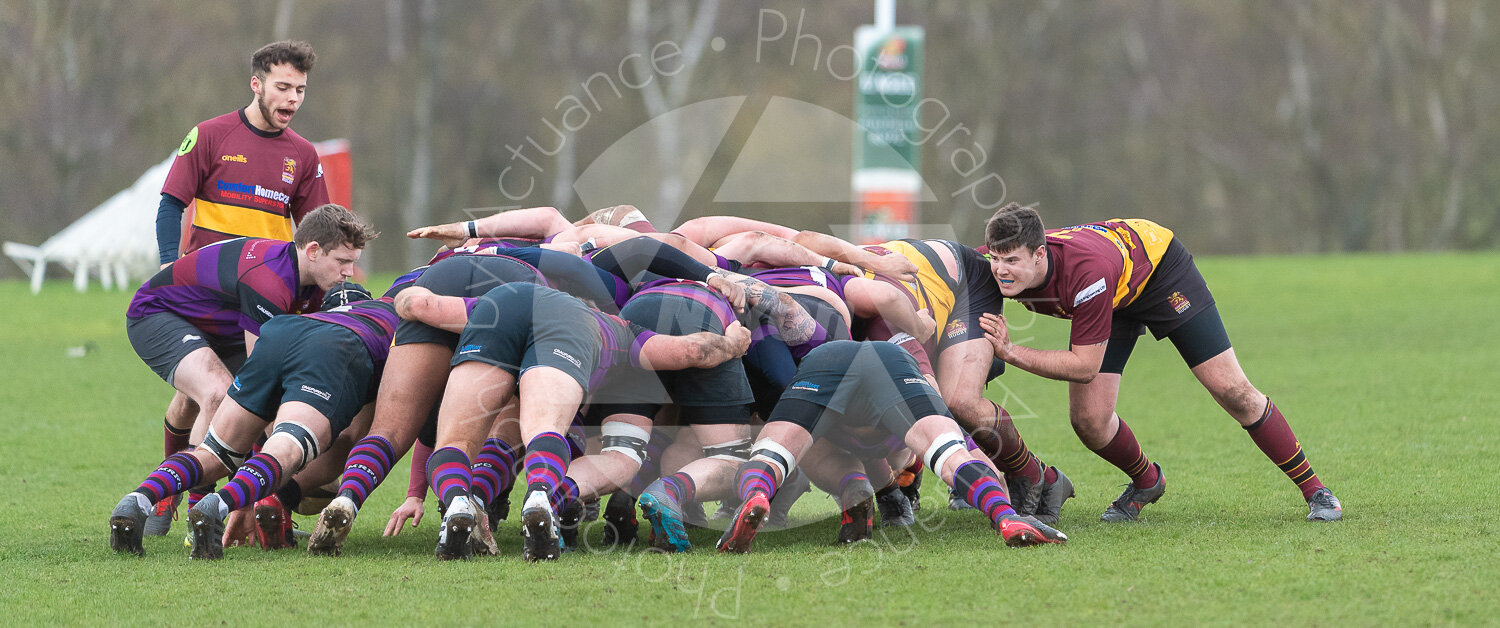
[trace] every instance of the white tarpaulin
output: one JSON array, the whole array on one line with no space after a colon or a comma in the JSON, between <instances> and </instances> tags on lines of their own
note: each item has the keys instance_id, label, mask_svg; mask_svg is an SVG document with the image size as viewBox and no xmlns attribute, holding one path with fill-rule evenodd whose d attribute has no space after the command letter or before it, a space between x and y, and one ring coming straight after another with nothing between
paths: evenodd
<instances>
[{"instance_id":1,"label":"white tarpaulin","mask_svg":"<svg viewBox=\"0 0 1500 628\"><path fill-rule=\"evenodd\" d=\"M115 195L39 246L5 242L3 252L30 274L32 294L39 292L49 263L56 263L73 272L75 289L85 291L91 275L97 277L105 289L132 289L160 268L155 229L156 213L162 189L172 163L171 157L150 169L131 186Z\"/></svg>"}]
</instances>

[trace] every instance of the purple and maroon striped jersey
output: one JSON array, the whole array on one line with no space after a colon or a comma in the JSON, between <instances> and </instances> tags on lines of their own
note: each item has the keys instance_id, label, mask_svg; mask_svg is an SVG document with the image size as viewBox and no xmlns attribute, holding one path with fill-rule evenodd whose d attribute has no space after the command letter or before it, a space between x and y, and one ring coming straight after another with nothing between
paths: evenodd
<instances>
[{"instance_id":1,"label":"purple and maroon striped jersey","mask_svg":"<svg viewBox=\"0 0 1500 628\"><path fill-rule=\"evenodd\" d=\"M776 268L751 272L749 275L773 287L785 287L816 286L826 288L834 292L841 300L845 300L844 287L858 276L850 275L837 275L817 266Z\"/></svg>"},{"instance_id":2,"label":"purple and maroon striped jersey","mask_svg":"<svg viewBox=\"0 0 1500 628\"><path fill-rule=\"evenodd\" d=\"M394 309L393 298L383 297L377 299L359 301L327 311L307 314L305 317L338 325L354 331L365 343L373 362L380 368L387 357L391 346L394 332L400 321Z\"/></svg>"},{"instance_id":3,"label":"purple and maroon striped jersey","mask_svg":"<svg viewBox=\"0 0 1500 628\"><path fill-rule=\"evenodd\" d=\"M297 252L291 242L258 238L238 238L211 244L184 256L145 282L134 296L127 310L127 317L138 318L161 312L176 314L205 333L233 342L243 331L259 335L261 325L275 315L314 312L320 307L325 292L316 286L299 287Z\"/></svg>"},{"instance_id":4,"label":"purple and maroon striped jersey","mask_svg":"<svg viewBox=\"0 0 1500 628\"><path fill-rule=\"evenodd\" d=\"M664 278L641 284L633 297L648 294L668 294L692 300L705 306L717 316L723 328L728 328L737 318L732 306L721 294L704 283L696 281Z\"/></svg>"}]
</instances>

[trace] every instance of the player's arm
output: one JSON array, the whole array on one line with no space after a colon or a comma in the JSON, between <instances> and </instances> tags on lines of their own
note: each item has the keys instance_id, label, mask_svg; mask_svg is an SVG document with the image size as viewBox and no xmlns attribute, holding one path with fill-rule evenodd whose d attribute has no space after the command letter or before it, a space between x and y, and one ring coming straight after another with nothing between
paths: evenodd
<instances>
[{"instance_id":1,"label":"player's arm","mask_svg":"<svg viewBox=\"0 0 1500 628\"><path fill-rule=\"evenodd\" d=\"M433 327L456 333L462 331L469 318L469 301L462 297L440 296L421 286L412 286L404 290L397 295L394 302L397 314L403 319L420 322Z\"/></svg>"},{"instance_id":2,"label":"player's arm","mask_svg":"<svg viewBox=\"0 0 1500 628\"><path fill-rule=\"evenodd\" d=\"M638 233L643 232L655 232L654 228L639 209L634 206L626 204L608 207L594 211L583 218L573 223L574 227L594 224L626 227Z\"/></svg>"},{"instance_id":3,"label":"player's arm","mask_svg":"<svg viewBox=\"0 0 1500 628\"><path fill-rule=\"evenodd\" d=\"M877 255L837 237L812 231L800 231L792 240L816 253L872 271L876 273L903 280L916 281L918 269L911 261L900 255Z\"/></svg>"},{"instance_id":4,"label":"player's arm","mask_svg":"<svg viewBox=\"0 0 1500 628\"><path fill-rule=\"evenodd\" d=\"M558 233L572 226L555 207L535 207L501 212L475 220L420 227L407 232L407 237L414 239L425 238L438 240L450 248L456 248L472 237L508 237L542 239Z\"/></svg>"},{"instance_id":5,"label":"player's arm","mask_svg":"<svg viewBox=\"0 0 1500 628\"><path fill-rule=\"evenodd\" d=\"M1015 344L1009 338L1004 316L986 313L981 316L980 324L994 351L995 356L1007 363L1037 375L1047 378L1085 384L1091 382L1099 372L1107 344L1107 340L1095 344L1073 345L1067 350L1042 350Z\"/></svg>"},{"instance_id":6,"label":"player's arm","mask_svg":"<svg viewBox=\"0 0 1500 628\"><path fill-rule=\"evenodd\" d=\"M778 336L790 345L798 345L808 342L820 334L828 333L791 295L776 289L753 277L727 272L728 277L743 288L747 308L754 313L766 316L777 328Z\"/></svg>"},{"instance_id":7,"label":"player's arm","mask_svg":"<svg viewBox=\"0 0 1500 628\"><path fill-rule=\"evenodd\" d=\"M935 331L935 322L929 312L916 310L907 296L900 288L887 282L862 278L848 280L844 287L846 301L853 315L862 318L882 318L893 327L914 337L920 343L926 343Z\"/></svg>"},{"instance_id":8,"label":"player's arm","mask_svg":"<svg viewBox=\"0 0 1500 628\"><path fill-rule=\"evenodd\" d=\"M669 371L690 368L710 368L744 354L750 343L750 332L736 320L721 335L711 332L699 332L683 336L653 335L645 340L639 351L639 363L642 368L660 371Z\"/></svg>"},{"instance_id":9,"label":"player's arm","mask_svg":"<svg viewBox=\"0 0 1500 628\"><path fill-rule=\"evenodd\" d=\"M749 231L726 237L715 243L714 252L728 259L736 260L743 265L761 264L773 267L808 266L821 266L836 274L847 275L858 275L864 273L859 267L818 254L793 241L761 231Z\"/></svg>"},{"instance_id":10,"label":"player's arm","mask_svg":"<svg viewBox=\"0 0 1500 628\"><path fill-rule=\"evenodd\" d=\"M187 204L168 193L162 193L157 212L156 223L156 229L161 269L174 262L179 256L182 221Z\"/></svg>"},{"instance_id":11,"label":"player's arm","mask_svg":"<svg viewBox=\"0 0 1500 628\"><path fill-rule=\"evenodd\" d=\"M759 231L790 240L797 236L797 230L768 222L733 216L707 216L687 220L672 231L704 247L716 246L720 240L736 234L753 231Z\"/></svg>"},{"instance_id":12,"label":"player's arm","mask_svg":"<svg viewBox=\"0 0 1500 628\"><path fill-rule=\"evenodd\" d=\"M257 335L248 331L244 331L246 356L250 355L258 339Z\"/></svg>"}]
</instances>

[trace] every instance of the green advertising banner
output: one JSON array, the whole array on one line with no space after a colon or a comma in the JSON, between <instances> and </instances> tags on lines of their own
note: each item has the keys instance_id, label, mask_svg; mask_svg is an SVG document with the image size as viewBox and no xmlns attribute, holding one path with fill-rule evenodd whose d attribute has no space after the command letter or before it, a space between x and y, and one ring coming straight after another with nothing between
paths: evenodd
<instances>
[{"instance_id":1,"label":"green advertising banner","mask_svg":"<svg viewBox=\"0 0 1500 628\"><path fill-rule=\"evenodd\" d=\"M856 121L868 131L856 140L854 169L893 168L920 171L920 147L914 143L920 137L914 110L921 98L924 31L920 26L902 26L882 31L873 26L867 25L856 29L855 44L860 56L861 65L856 87Z\"/></svg>"}]
</instances>

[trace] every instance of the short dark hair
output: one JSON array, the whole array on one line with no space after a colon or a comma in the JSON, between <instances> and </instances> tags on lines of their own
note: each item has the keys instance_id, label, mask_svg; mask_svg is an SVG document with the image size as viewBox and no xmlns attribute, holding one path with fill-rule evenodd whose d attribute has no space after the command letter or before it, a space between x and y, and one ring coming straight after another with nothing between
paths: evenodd
<instances>
[{"instance_id":1,"label":"short dark hair","mask_svg":"<svg viewBox=\"0 0 1500 628\"><path fill-rule=\"evenodd\" d=\"M290 64L298 71L304 74L310 73L316 61L316 55L308 42L302 41L285 40L268 44L255 51L252 55L251 60L252 72L263 79L273 66L285 63Z\"/></svg>"},{"instance_id":2,"label":"short dark hair","mask_svg":"<svg viewBox=\"0 0 1500 628\"><path fill-rule=\"evenodd\" d=\"M1001 253L1024 247L1034 251L1047 243L1045 229L1038 212L1034 209L1012 202L1002 207L987 221L985 229L986 244L991 253Z\"/></svg>"},{"instance_id":3,"label":"short dark hair","mask_svg":"<svg viewBox=\"0 0 1500 628\"><path fill-rule=\"evenodd\" d=\"M294 234L293 242L296 247L302 248L313 242L317 242L325 250L336 249L346 244L355 249L363 249L368 243L379 235L372 226L357 215L339 205L330 203L318 207L306 214L298 224Z\"/></svg>"}]
</instances>

